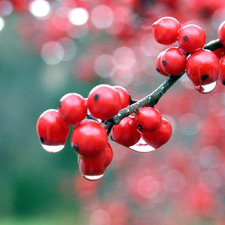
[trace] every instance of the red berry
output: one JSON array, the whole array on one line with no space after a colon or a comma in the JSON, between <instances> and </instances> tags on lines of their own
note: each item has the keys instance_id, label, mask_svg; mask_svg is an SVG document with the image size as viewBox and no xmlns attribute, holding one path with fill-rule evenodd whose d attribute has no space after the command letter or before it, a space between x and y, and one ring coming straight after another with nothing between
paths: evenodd
<instances>
[{"instance_id":1,"label":"red berry","mask_svg":"<svg viewBox=\"0 0 225 225\"><path fill-rule=\"evenodd\" d=\"M111 162L113 157L113 152L111 147L108 143L105 149L105 150L98 155L94 157L90 158L86 158L81 156L79 156L79 163L78 161L80 171L83 176L88 180L96 180L100 179L103 175L106 169Z\"/></svg>"},{"instance_id":2,"label":"red berry","mask_svg":"<svg viewBox=\"0 0 225 225\"><path fill-rule=\"evenodd\" d=\"M145 133L151 132L159 128L160 125L162 121L162 117L159 111L151 107L146 107L146 106L139 109L136 114L136 117L138 125L138 130Z\"/></svg>"},{"instance_id":3,"label":"red berry","mask_svg":"<svg viewBox=\"0 0 225 225\"><path fill-rule=\"evenodd\" d=\"M93 116L102 120L106 120L111 118L117 114L121 108L121 102L120 97L118 93L112 86L104 84L102 84L93 88L90 92L88 96L87 102L88 108L90 112Z\"/></svg>"},{"instance_id":4,"label":"red berry","mask_svg":"<svg viewBox=\"0 0 225 225\"><path fill-rule=\"evenodd\" d=\"M220 47L222 48L219 48L213 51L213 54L214 52L219 59L223 56L225 55L225 47Z\"/></svg>"},{"instance_id":5,"label":"red berry","mask_svg":"<svg viewBox=\"0 0 225 225\"><path fill-rule=\"evenodd\" d=\"M186 60L186 55L180 48L174 47L172 47L165 50L161 57L161 66L164 72L170 75L174 75L174 76L182 74L185 70Z\"/></svg>"},{"instance_id":6,"label":"red berry","mask_svg":"<svg viewBox=\"0 0 225 225\"><path fill-rule=\"evenodd\" d=\"M62 119L66 122L72 125L75 125L80 122L86 117L87 113L87 109L86 100L79 94L74 93L71 93L64 95L60 100L58 108L58 111Z\"/></svg>"},{"instance_id":7,"label":"red berry","mask_svg":"<svg viewBox=\"0 0 225 225\"><path fill-rule=\"evenodd\" d=\"M156 130L152 132L148 133L141 133L141 137L143 138L145 142L151 146L156 149L163 145L164 144L170 139L172 132L172 128L171 124L167 120L163 118L160 127Z\"/></svg>"},{"instance_id":8,"label":"red berry","mask_svg":"<svg viewBox=\"0 0 225 225\"><path fill-rule=\"evenodd\" d=\"M193 83L197 90L201 91L202 86L204 86L215 82L218 80L219 64L219 60L217 56L212 52L208 50L200 50L195 52L187 59L186 68L186 72L188 76Z\"/></svg>"},{"instance_id":9,"label":"red berry","mask_svg":"<svg viewBox=\"0 0 225 225\"><path fill-rule=\"evenodd\" d=\"M71 136L71 144L74 150L79 154L84 157L93 157L101 153L106 148L108 141L108 136L105 130L101 125L101 124L95 121L91 120L84 120L76 126L75 126Z\"/></svg>"},{"instance_id":10,"label":"red berry","mask_svg":"<svg viewBox=\"0 0 225 225\"><path fill-rule=\"evenodd\" d=\"M178 41L181 48L186 52L191 53L195 51L203 48L205 44L206 39L206 35L203 29L200 27L199 26L190 24L181 28L178 33Z\"/></svg>"},{"instance_id":11,"label":"red berry","mask_svg":"<svg viewBox=\"0 0 225 225\"><path fill-rule=\"evenodd\" d=\"M169 76L169 74L165 73L163 69L162 68L161 64L162 58L163 53L164 55L164 51L163 51L157 56L156 61L156 68L157 72L158 72L163 75L165 76Z\"/></svg>"},{"instance_id":12,"label":"red berry","mask_svg":"<svg viewBox=\"0 0 225 225\"><path fill-rule=\"evenodd\" d=\"M225 21L221 23L218 29L218 36L220 41L225 48Z\"/></svg>"},{"instance_id":13,"label":"red berry","mask_svg":"<svg viewBox=\"0 0 225 225\"><path fill-rule=\"evenodd\" d=\"M47 151L50 152L57 152L63 149L64 146L66 142L66 140L69 134L70 129L69 128L69 124L62 120L57 110L53 109L50 109L42 113L38 119L36 126L37 133L43 148Z\"/></svg>"},{"instance_id":14,"label":"red berry","mask_svg":"<svg viewBox=\"0 0 225 225\"><path fill-rule=\"evenodd\" d=\"M220 81L224 86L225 84L225 56L224 56L220 58L219 63L219 73L218 77Z\"/></svg>"},{"instance_id":15,"label":"red berry","mask_svg":"<svg viewBox=\"0 0 225 225\"><path fill-rule=\"evenodd\" d=\"M181 27L179 22L174 18L170 17L163 17L154 23L152 29L153 32L153 36L158 43L166 45L169 45L175 42L177 39L178 32L180 28Z\"/></svg>"},{"instance_id":16,"label":"red berry","mask_svg":"<svg viewBox=\"0 0 225 225\"><path fill-rule=\"evenodd\" d=\"M114 125L111 132L111 136L112 140L118 143L127 147L131 146L135 144L139 141L140 137L140 134L137 129L137 122L135 118L131 117L126 117L122 119L118 125Z\"/></svg>"},{"instance_id":17,"label":"red berry","mask_svg":"<svg viewBox=\"0 0 225 225\"><path fill-rule=\"evenodd\" d=\"M121 107L120 109L126 108L129 104L130 106L130 96L128 91L124 88L120 86L113 86L113 87L118 93L120 97L121 103Z\"/></svg>"}]
</instances>

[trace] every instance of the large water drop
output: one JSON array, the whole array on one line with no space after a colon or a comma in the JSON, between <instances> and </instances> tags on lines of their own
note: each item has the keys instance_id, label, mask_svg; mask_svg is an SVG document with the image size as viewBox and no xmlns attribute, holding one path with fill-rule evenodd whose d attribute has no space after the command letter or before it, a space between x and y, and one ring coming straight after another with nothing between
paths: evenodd
<instances>
[{"instance_id":1,"label":"large water drop","mask_svg":"<svg viewBox=\"0 0 225 225\"><path fill-rule=\"evenodd\" d=\"M144 153L150 152L156 149L146 143L142 138L134 145L129 147L130 149L137 152Z\"/></svg>"},{"instance_id":2,"label":"large water drop","mask_svg":"<svg viewBox=\"0 0 225 225\"><path fill-rule=\"evenodd\" d=\"M102 178L104 174L100 174L102 175L84 175L84 179L85 178L88 180L92 181L96 181Z\"/></svg>"},{"instance_id":3,"label":"large water drop","mask_svg":"<svg viewBox=\"0 0 225 225\"><path fill-rule=\"evenodd\" d=\"M45 151L49 152L50 153L56 153L60 151L64 148L65 145L51 145L41 144L41 145Z\"/></svg>"},{"instance_id":4,"label":"large water drop","mask_svg":"<svg viewBox=\"0 0 225 225\"><path fill-rule=\"evenodd\" d=\"M208 93L212 92L215 88L217 84L217 81L214 82L206 85L202 85L196 86L194 84L195 89L201 93L205 94Z\"/></svg>"}]
</instances>

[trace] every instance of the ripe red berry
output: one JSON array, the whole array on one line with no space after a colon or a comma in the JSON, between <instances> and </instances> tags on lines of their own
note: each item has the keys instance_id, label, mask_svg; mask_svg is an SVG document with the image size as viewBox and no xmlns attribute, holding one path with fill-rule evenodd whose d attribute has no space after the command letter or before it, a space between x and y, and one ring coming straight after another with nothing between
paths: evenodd
<instances>
[{"instance_id":1,"label":"ripe red berry","mask_svg":"<svg viewBox=\"0 0 225 225\"><path fill-rule=\"evenodd\" d=\"M190 24L181 28L178 33L178 41L181 48L186 52L191 53L195 51L203 48L205 44L206 39L206 35L203 29L200 27L199 26Z\"/></svg>"},{"instance_id":2,"label":"ripe red berry","mask_svg":"<svg viewBox=\"0 0 225 225\"><path fill-rule=\"evenodd\" d=\"M62 120L57 110L53 109L49 109L41 114L37 121L36 127L37 133L43 148L47 151L50 152L54 153L59 151L63 149L66 142L66 140L69 134L70 129L69 128L69 124Z\"/></svg>"},{"instance_id":3,"label":"ripe red berry","mask_svg":"<svg viewBox=\"0 0 225 225\"><path fill-rule=\"evenodd\" d=\"M87 108L86 101L80 94L74 93L69 93L65 95L60 99L58 107L58 111L62 119L66 122L72 125L75 125L80 122L86 117L87 113Z\"/></svg>"},{"instance_id":4,"label":"ripe red berry","mask_svg":"<svg viewBox=\"0 0 225 225\"><path fill-rule=\"evenodd\" d=\"M203 93L207 93L213 90L213 89L206 92L204 90L204 86L215 82L218 80L219 64L219 60L217 56L212 52L208 50L200 50L195 52L187 59L186 68L186 72L188 76L193 83L196 89L201 92Z\"/></svg>"},{"instance_id":5,"label":"ripe red berry","mask_svg":"<svg viewBox=\"0 0 225 225\"><path fill-rule=\"evenodd\" d=\"M106 148L108 141L108 137L107 133L100 123L97 122L92 120L84 120L76 126L75 126L71 136L71 144L74 150L79 154L84 157L93 157L99 154Z\"/></svg>"},{"instance_id":6,"label":"ripe red berry","mask_svg":"<svg viewBox=\"0 0 225 225\"><path fill-rule=\"evenodd\" d=\"M219 59L223 56L225 55L225 47L220 47L222 48L219 48L213 51Z\"/></svg>"},{"instance_id":7,"label":"ripe red berry","mask_svg":"<svg viewBox=\"0 0 225 225\"><path fill-rule=\"evenodd\" d=\"M177 39L178 32L181 26L180 25L179 21L172 17L163 17L154 23L152 27L153 36L156 41L161 44L168 45L173 44Z\"/></svg>"},{"instance_id":8,"label":"ripe red berry","mask_svg":"<svg viewBox=\"0 0 225 225\"><path fill-rule=\"evenodd\" d=\"M88 96L87 102L88 108L90 112L93 116L102 120L106 120L111 118L117 114L121 108L121 102L120 97L118 93L112 86L106 84L102 84L93 88L90 92Z\"/></svg>"},{"instance_id":9,"label":"ripe red berry","mask_svg":"<svg viewBox=\"0 0 225 225\"><path fill-rule=\"evenodd\" d=\"M90 158L87 158L80 156L79 157L78 165L79 163L79 169L81 173L87 180L91 180L91 181L95 180L99 180L103 175L106 169L111 162L113 157L113 152L111 147L108 143L105 149L105 150L98 155L94 157Z\"/></svg>"},{"instance_id":10,"label":"ripe red berry","mask_svg":"<svg viewBox=\"0 0 225 225\"><path fill-rule=\"evenodd\" d=\"M121 103L121 107L120 109L126 108L129 104L130 106L130 97L129 93L124 87L118 86L113 86L113 87L118 93L120 97Z\"/></svg>"},{"instance_id":11,"label":"ripe red berry","mask_svg":"<svg viewBox=\"0 0 225 225\"><path fill-rule=\"evenodd\" d=\"M225 84L225 56L224 56L220 58L219 63L219 73L218 77L220 81L224 86Z\"/></svg>"},{"instance_id":12,"label":"ripe red berry","mask_svg":"<svg viewBox=\"0 0 225 225\"><path fill-rule=\"evenodd\" d=\"M162 117L159 111L151 107L148 107L144 106L146 107L142 107L137 111L136 115L136 119L138 124L138 130L145 133L151 132L159 128L160 125L162 121Z\"/></svg>"},{"instance_id":13,"label":"ripe red berry","mask_svg":"<svg viewBox=\"0 0 225 225\"><path fill-rule=\"evenodd\" d=\"M225 48L225 21L221 23L218 29L218 36L220 41Z\"/></svg>"},{"instance_id":14,"label":"ripe red berry","mask_svg":"<svg viewBox=\"0 0 225 225\"><path fill-rule=\"evenodd\" d=\"M152 132L148 133L142 133L141 131L141 136L144 140L145 142L151 146L156 149L158 148L167 142L170 138L172 134L172 127L168 120L167 120L163 118L160 127L156 130Z\"/></svg>"},{"instance_id":15,"label":"ripe red berry","mask_svg":"<svg viewBox=\"0 0 225 225\"><path fill-rule=\"evenodd\" d=\"M158 72L163 75L165 76L169 76L169 74L165 73L162 68L161 64L162 58L163 53L164 55L164 51L163 51L157 56L156 61L156 68L157 72Z\"/></svg>"},{"instance_id":16,"label":"ripe red berry","mask_svg":"<svg viewBox=\"0 0 225 225\"><path fill-rule=\"evenodd\" d=\"M118 143L127 147L131 146L135 144L139 141L140 137L140 134L137 129L137 122L135 118L131 117L126 117L122 119L118 125L114 125L111 132L111 136L112 140Z\"/></svg>"},{"instance_id":17,"label":"ripe red berry","mask_svg":"<svg viewBox=\"0 0 225 225\"><path fill-rule=\"evenodd\" d=\"M182 74L185 70L186 60L186 55L180 48L174 47L172 47L165 50L161 57L161 66L164 72L170 75L174 75L174 76Z\"/></svg>"}]
</instances>

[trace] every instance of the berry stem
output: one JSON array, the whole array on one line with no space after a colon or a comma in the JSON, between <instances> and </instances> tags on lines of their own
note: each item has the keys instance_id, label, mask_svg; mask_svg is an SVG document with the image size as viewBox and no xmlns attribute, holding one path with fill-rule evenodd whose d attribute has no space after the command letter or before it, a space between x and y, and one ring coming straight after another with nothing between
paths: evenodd
<instances>
[{"instance_id":1,"label":"berry stem","mask_svg":"<svg viewBox=\"0 0 225 225\"><path fill-rule=\"evenodd\" d=\"M185 72L183 74L176 76L169 76L169 78L165 81L156 89L151 93L142 99L141 100L132 102L134 104L129 105L129 106L119 111L119 113L110 120L110 123L116 124L120 124L119 123L123 118L128 116L136 111L141 107L147 105L149 105L153 107L157 104L159 100L166 92L176 81L180 79ZM218 39L211 41L204 46L204 49L209 49L207 50L213 51L219 48L223 47L223 46ZM189 53L187 56L188 57Z\"/></svg>"}]
</instances>

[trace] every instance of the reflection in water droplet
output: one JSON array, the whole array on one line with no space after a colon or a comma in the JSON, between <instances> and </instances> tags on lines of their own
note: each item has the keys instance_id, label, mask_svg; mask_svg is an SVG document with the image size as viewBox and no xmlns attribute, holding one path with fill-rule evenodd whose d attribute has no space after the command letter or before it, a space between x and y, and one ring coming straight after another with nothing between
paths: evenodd
<instances>
[{"instance_id":1,"label":"reflection in water droplet","mask_svg":"<svg viewBox=\"0 0 225 225\"><path fill-rule=\"evenodd\" d=\"M65 145L49 145L41 144L41 145L45 151L49 152L50 153L56 153L60 151L64 148Z\"/></svg>"},{"instance_id":2,"label":"reflection in water droplet","mask_svg":"<svg viewBox=\"0 0 225 225\"><path fill-rule=\"evenodd\" d=\"M102 175L84 175L84 179L85 178L88 180L92 181L96 181L102 178L104 174L100 174Z\"/></svg>"},{"instance_id":3,"label":"reflection in water droplet","mask_svg":"<svg viewBox=\"0 0 225 225\"><path fill-rule=\"evenodd\" d=\"M156 149L146 143L142 138L134 145L129 147L130 149L135 151L138 152L144 153L153 151L154 150Z\"/></svg>"},{"instance_id":4,"label":"reflection in water droplet","mask_svg":"<svg viewBox=\"0 0 225 225\"><path fill-rule=\"evenodd\" d=\"M205 94L208 93L212 92L216 86L217 85L217 81L214 82L206 85L195 86L194 84L195 89L201 93Z\"/></svg>"}]
</instances>

